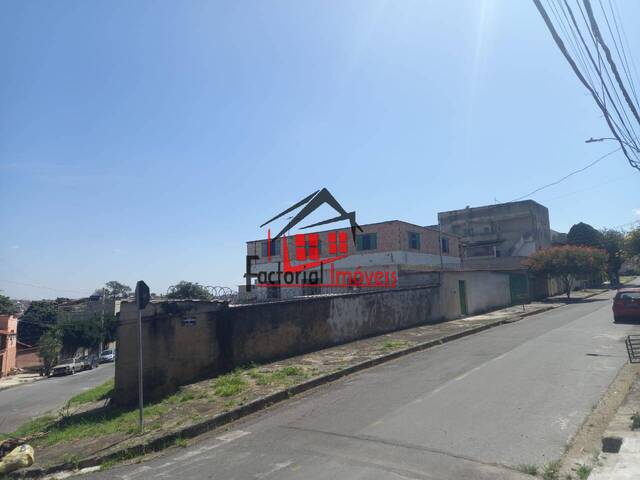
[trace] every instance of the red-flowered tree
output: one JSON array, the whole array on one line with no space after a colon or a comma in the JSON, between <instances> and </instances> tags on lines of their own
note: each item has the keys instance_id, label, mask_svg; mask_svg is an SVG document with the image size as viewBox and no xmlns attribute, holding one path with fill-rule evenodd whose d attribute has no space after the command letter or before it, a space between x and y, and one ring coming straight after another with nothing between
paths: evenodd
<instances>
[{"instance_id":1,"label":"red-flowered tree","mask_svg":"<svg viewBox=\"0 0 640 480\"><path fill-rule=\"evenodd\" d=\"M538 251L528 258L525 263L534 273L551 277L556 277L561 280L564 292L569 299L575 279L595 276L603 272L607 262L607 253L599 249L583 246L568 245L564 246L553 247Z\"/></svg>"}]
</instances>

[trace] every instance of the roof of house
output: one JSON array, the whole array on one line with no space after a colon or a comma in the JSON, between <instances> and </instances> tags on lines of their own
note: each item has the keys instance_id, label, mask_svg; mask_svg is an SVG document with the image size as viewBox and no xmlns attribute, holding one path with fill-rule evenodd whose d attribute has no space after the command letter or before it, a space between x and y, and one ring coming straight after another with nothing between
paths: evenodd
<instances>
[{"instance_id":1,"label":"roof of house","mask_svg":"<svg viewBox=\"0 0 640 480\"><path fill-rule=\"evenodd\" d=\"M370 223L359 225L361 227L369 227L379 225L387 224L400 223L414 227L418 228L431 230L439 233L439 229L437 225L435 226L425 226L401 220L394 219L385 221ZM324 233L332 231L343 230L349 230L351 227L341 227L339 228L322 230L318 231L308 232L311 233ZM441 234L450 237L461 238L461 236L453 233L443 232ZM258 239L252 240L245 242L250 243L261 241L265 241L265 238Z\"/></svg>"}]
</instances>

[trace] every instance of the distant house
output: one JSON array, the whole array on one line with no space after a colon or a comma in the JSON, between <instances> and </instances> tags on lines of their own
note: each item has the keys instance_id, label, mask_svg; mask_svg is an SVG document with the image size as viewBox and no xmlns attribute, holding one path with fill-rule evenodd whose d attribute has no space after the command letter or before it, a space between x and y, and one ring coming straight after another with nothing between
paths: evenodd
<instances>
[{"instance_id":1,"label":"distant house","mask_svg":"<svg viewBox=\"0 0 640 480\"><path fill-rule=\"evenodd\" d=\"M298 253L302 250L314 248L319 261L327 260L336 255L346 255L330 265L343 271L363 271L382 270L395 273L399 279L402 267L430 267L436 270L443 268L458 269L461 264L459 239L457 235L442 234L436 229L397 220L383 222L361 225L362 231L357 230L355 245L352 239L351 229L347 228L315 232L317 243L313 246L296 244L296 238L292 236L286 238L289 260L294 264L299 260ZM279 239L272 243L273 249L269 251L267 239L247 241L247 254L259 257L252 262L252 271L255 275L260 272L275 272L283 263L282 241ZM269 299L288 298L297 296L344 292L344 289L335 289L327 287L317 288L308 285L283 288L258 286L254 289L256 300ZM328 263L324 268L326 278L330 266ZM240 288L241 297L247 297L242 286Z\"/></svg>"},{"instance_id":2,"label":"distant house","mask_svg":"<svg viewBox=\"0 0 640 480\"><path fill-rule=\"evenodd\" d=\"M460 209L438 213L439 223L444 233L460 235L465 246L465 265L471 267L501 268L518 266L526 257L539 250L551 246L551 234L548 209L532 200L521 201Z\"/></svg>"},{"instance_id":3,"label":"distant house","mask_svg":"<svg viewBox=\"0 0 640 480\"><path fill-rule=\"evenodd\" d=\"M17 318L12 315L0 315L0 377L5 376L10 373L10 371L16 367L17 333Z\"/></svg>"}]
</instances>

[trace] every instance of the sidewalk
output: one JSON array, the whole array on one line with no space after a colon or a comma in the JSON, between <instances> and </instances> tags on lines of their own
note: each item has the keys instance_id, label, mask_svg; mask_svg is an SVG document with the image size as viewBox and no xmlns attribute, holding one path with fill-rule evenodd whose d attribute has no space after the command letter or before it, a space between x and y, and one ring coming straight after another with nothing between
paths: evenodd
<instances>
[{"instance_id":1,"label":"sidewalk","mask_svg":"<svg viewBox=\"0 0 640 480\"><path fill-rule=\"evenodd\" d=\"M591 480L631 480L640 478L640 429L632 430L632 415L640 411L640 377L636 377L625 400L614 416L603 436L603 449L606 443L607 450L615 450L619 446L619 453L602 453L599 458L599 462L589 478Z\"/></svg>"},{"instance_id":2,"label":"sidewalk","mask_svg":"<svg viewBox=\"0 0 640 480\"><path fill-rule=\"evenodd\" d=\"M0 378L0 391L16 386L24 384L29 383L45 378L37 373L22 373L20 374L12 375L5 377Z\"/></svg>"},{"instance_id":3,"label":"sidewalk","mask_svg":"<svg viewBox=\"0 0 640 480\"><path fill-rule=\"evenodd\" d=\"M65 421L61 424L53 417L44 421L37 421L23 432L48 431L47 436L32 443L36 452L36 463L22 474L33 476L115 462L163 449L224 425L310 389L333 381L344 376L411 353L429 348L503 324L518 321L525 317L567 305L560 297L548 301L510 307L484 314L441 323L421 326L361 340L264 365L251 365L228 374L182 387L177 393L159 402L145 406L145 434L137 435L137 413L135 409L124 410L104 405L104 400L75 406L76 412L66 412ZM604 292L604 289L576 292L576 301Z\"/></svg>"}]
</instances>

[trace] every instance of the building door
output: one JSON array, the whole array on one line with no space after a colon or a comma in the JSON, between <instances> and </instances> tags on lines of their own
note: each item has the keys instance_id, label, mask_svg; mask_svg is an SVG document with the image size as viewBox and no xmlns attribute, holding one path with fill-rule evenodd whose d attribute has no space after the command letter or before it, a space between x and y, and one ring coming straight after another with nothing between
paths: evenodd
<instances>
[{"instance_id":1,"label":"building door","mask_svg":"<svg viewBox=\"0 0 640 480\"><path fill-rule=\"evenodd\" d=\"M526 276L522 274L509 274L509 278L511 298L511 305L522 305L529 302L529 298L527 279Z\"/></svg>"},{"instance_id":2,"label":"building door","mask_svg":"<svg viewBox=\"0 0 640 480\"><path fill-rule=\"evenodd\" d=\"M462 280L459 280L459 290L460 306L460 310L462 315L468 315L467 299L466 292L466 281Z\"/></svg>"}]
</instances>

